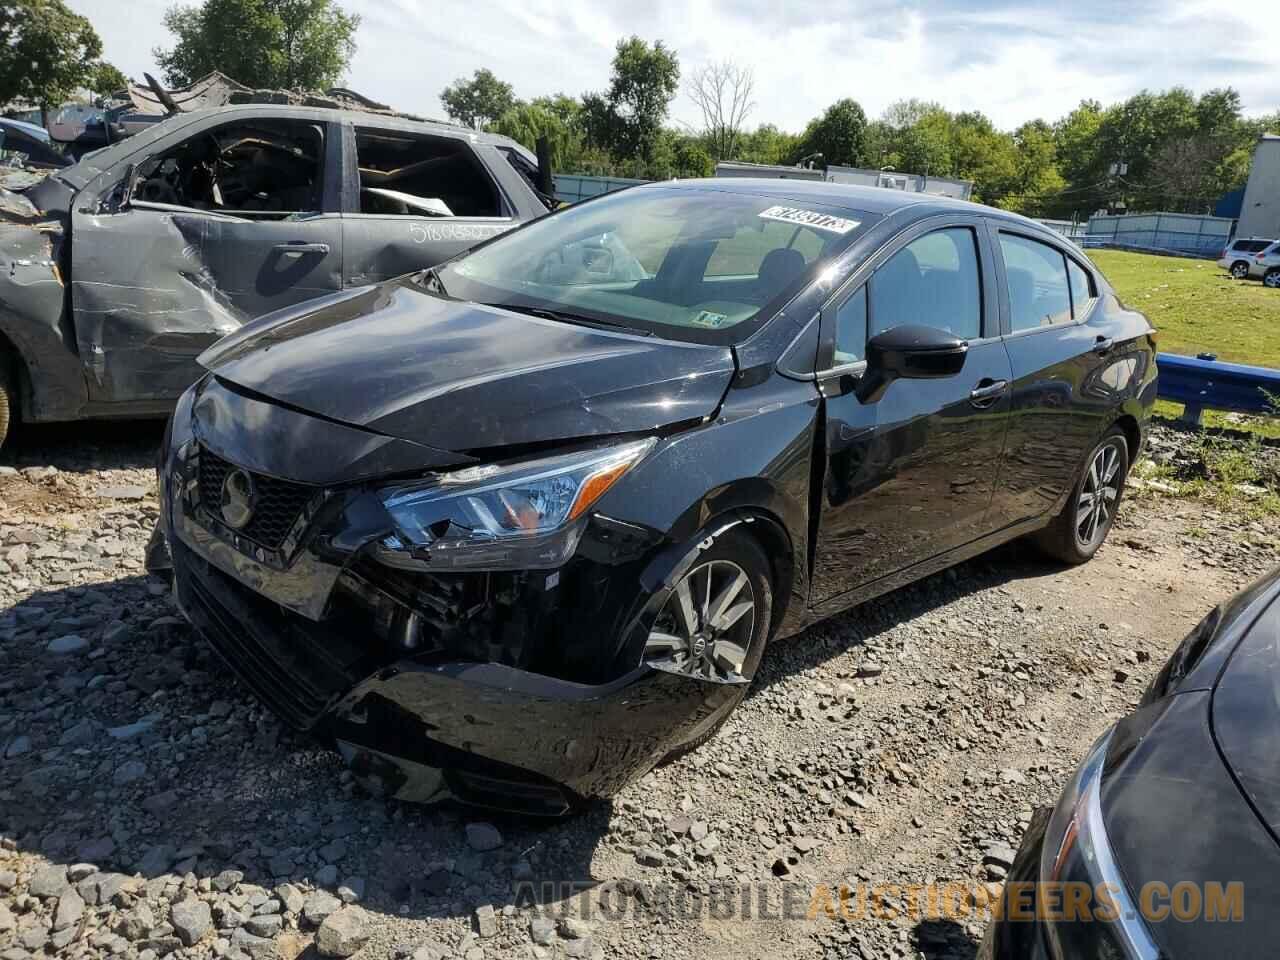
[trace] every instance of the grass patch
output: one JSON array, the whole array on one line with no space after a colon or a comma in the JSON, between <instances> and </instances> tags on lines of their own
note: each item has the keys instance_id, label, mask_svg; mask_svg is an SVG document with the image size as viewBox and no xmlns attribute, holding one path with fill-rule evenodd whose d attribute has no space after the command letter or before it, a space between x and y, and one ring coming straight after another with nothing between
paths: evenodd
<instances>
[{"instance_id":1,"label":"grass patch","mask_svg":"<svg viewBox=\"0 0 1280 960\"><path fill-rule=\"evenodd\" d=\"M1205 408L1200 422L1204 427L1246 432L1269 439L1280 439L1280 417L1244 414ZM1173 420L1182 418L1182 404L1175 401L1157 400L1153 412L1155 417Z\"/></svg>"},{"instance_id":2,"label":"grass patch","mask_svg":"<svg viewBox=\"0 0 1280 960\"><path fill-rule=\"evenodd\" d=\"M1251 520L1267 517L1280 517L1280 501L1273 469L1264 453L1261 439L1255 435L1245 442L1229 440L1209 434L1198 434L1178 463L1157 463L1146 458L1134 466L1136 492L1141 496L1168 496L1196 499L1210 503L1218 509Z\"/></svg>"},{"instance_id":3,"label":"grass patch","mask_svg":"<svg viewBox=\"0 0 1280 960\"><path fill-rule=\"evenodd\" d=\"M1145 313L1158 331L1158 349L1163 352L1193 356L1201 352L1215 353L1219 360L1280 368L1280 290L1268 289L1257 280L1235 281L1212 262L1111 250L1093 250L1088 253L1126 304Z\"/></svg>"}]
</instances>

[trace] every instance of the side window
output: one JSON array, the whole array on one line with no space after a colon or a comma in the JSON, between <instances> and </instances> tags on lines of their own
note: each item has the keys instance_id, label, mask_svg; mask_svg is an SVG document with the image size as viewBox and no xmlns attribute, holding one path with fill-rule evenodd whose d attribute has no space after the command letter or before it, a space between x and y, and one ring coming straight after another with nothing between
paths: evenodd
<instances>
[{"instance_id":1,"label":"side window","mask_svg":"<svg viewBox=\"0 0 1280 960\"><path fill-rule=\"evenodd\" d=\"M1065 255L1056 248L1048 244L1011 234L1000 233L1000 241L1008 282L1012 331L1016 332L1071 321L1071 305Z\"/></svg>"},{"instance_id":2,"label":"side window","mask_svg":"<svg viewBox=\"0 0 1280 960\"><path fill-rule=\"evenodd\" d=\"M496 217L502 215L496 188L466 142L459 138L427 136L404 132L376 130L356 127L356 148L360 182L360 213L425 217Z\"/></svg>"},{"instance_id":3,"label":"side window","mask_svg":"<svg viewBox=\"0 0 1280 960\"><path fill-rule=\"evenodd\" d=\"M320 124L263 117L263 120L234 123L198 133L175 147L142 163L133 199L205 210L279 218L292 213L319 211L321 205L323 134Z\"/></svg>"},{"instance_id":4,"label":"side window","mask_svg":"<svg viewBox=\"0 0 1280 960\"><path fill-rule=\"evenodd\" d=\"M1087 271L1069 257L1067 262L1073 313L1075 319L1081 319L1088 310L1096 296L1092 278Z\"/></svg>"},{"instance_id":5,"label":"side window","mask_svg":"<svg viewBox=\"0 0 1280 960\"><path fill-rule=\"evenodd\" d=\"M864 359L867 336L867 298L865 283L847 300L838 309L836 316L836 328L833 366L839 366Z\"/></svg>"},{"instance_id":6,"label":"side window","mask_svg":"<svg viewBox=\"0 0 1280 960\"><path fill-rule=\"evenodd\" d=\"M971 228L940 229L910 243L877 269L870 281L868 337L903 324L920 324L946 330L958 336L972 339L981 336L981 288L975 236Z\"/></svg>"}]
</instances>

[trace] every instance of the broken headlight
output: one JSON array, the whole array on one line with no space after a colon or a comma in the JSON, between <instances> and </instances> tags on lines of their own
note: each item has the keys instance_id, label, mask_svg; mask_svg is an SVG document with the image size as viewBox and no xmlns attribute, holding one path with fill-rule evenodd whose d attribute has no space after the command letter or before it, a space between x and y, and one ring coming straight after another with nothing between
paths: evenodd
<instances>
[{"instance_id":1,"label":"broken headlight","mask_svg":"<svg viewBox=\"0 0 1280 960\"><path fill-rule=\"evenodd\" d=\"M380 541L375 552L385 564L413 569L441 569L514 570L549 569L561 566L574 554L584 529L590 507L655 446L656 438L537 459L474 467L436 476L426 483L393 488L382 493L383 504L395 523L395 531Z\"/></svg>"}]
</instances>

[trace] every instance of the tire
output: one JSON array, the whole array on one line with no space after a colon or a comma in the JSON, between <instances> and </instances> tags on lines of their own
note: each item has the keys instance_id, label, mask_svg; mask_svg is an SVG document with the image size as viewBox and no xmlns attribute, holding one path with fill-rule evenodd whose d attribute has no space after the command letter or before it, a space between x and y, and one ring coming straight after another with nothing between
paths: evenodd
<instances>
[{"instance_id":1,"label":"tire","mask_svg":"<svg viewBox=\"0 0 1280 960\"><path fill-rule=\"evenodd\" d=\"M6 353L0 350L0 448L3 448L6 438L18 419L16 379L14 372L14 366Z\"/></svg>"},{"instance_id":2,"label":"tire","mask_svg":"<svg viewBox=\"0 0 1280 960\"><path fill-rule=\"evenodd\" d=\"M1267 287L1275 289L1280 287L1280 268L1270 268L1263 277L1263 284Z\"/></svg>"},{"instance_id":3,"label":"tire","mask_svg":"<svg viewBox=\"0 0 1280 960\"><path fill-rule=\"evenodd\" d=\"M1063 510L1036 538L1037 545L1049 555L1067 564L1078 565L1091 559L1104 541L1112 525L1121 500L1129 466L1128 444L1124 432L1113 426L1090 452ZM1079 522L1091 503L1098 503L1091 488L1095 489L1094 470L1105 474L1103 486L1113 492L1102 498L1102 505L1095 509L1092 526L1087 518Z\"/></svg>"},{"instance_id":4,"label":"tire","mask_svg":"<svg viewBox=\"0 0 1280 960\"><path fill-rule=\"evenodd\" d=\"M714 736L746 694L764 652L772 624L774 587L769 560L759 543L746 532L734 527L718 537L712 545L701 552L677 585L669 591L651 627L643 656L647 662L664 662L664 668L702 678L709 683L736 674L749 682L739 683L730 701L666 754L661 762L667 763L696 749ZM714 629L706 637L705 622L721 606L720 621L732 618L732 626L726 630ZM691 585L687 595L696 624L691 631L682 612L680 586ZM739 574L744 579L727 604L717 604L738 581ZM750 599L749 629L746 612L735 613ZM713 589L707 591L703 577L710 571ZM675 641L686 644L677 650ZM711 603L704 598L711 593Z\"/></svg>"},{"instance_id":5,"label":"tire","mask_svg":"<svg viewBox=\"0 0 1280 960\"><path fill-rule=\"evenodd\" d=\"M1249 267L1248 263L1244 261L1236 261L1231 266L1229 272L1234 279L1241 280L1248 278Z\"/></svg>"}]
</instances>

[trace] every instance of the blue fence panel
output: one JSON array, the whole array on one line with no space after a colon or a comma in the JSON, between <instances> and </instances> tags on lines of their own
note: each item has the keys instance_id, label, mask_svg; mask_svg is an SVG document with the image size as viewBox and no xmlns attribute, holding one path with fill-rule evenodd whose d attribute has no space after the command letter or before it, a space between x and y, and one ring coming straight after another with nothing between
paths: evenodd
<instances>
[{"instance_id":1,"label":"blue fence panel","mask_svg":"<svg viewBox=\"0 0 1280 960\"><path fill-rule=\"evenodd\" d=\"M1235 221L1229 219L1196 215L1164 213L1097 216L1090 219L1084 246L1106 246L1160 253L1172 253L1197 257L1216 258L1228 242Z\"/></svg>"},{"instance_id":2,"label":"blue fence panel","mask_svg":"<svg viewBox=\"0 0 1280 960\"><path fill-rule=\"evenodd\" d=\"M618 178L563 174L552 174L556 199L566 203L574 203L596 196L648 181L637 179Z\"/></svg>"},{"instance_id":3,"label":"blue fence panel","mask_svg":"<svg viewBox=\"0 0 1280 960\"><path fill-rule=\"evenodd\" d=\"M1280 370L1255 366L1222 362L1204 357L1189 357L1162 353L1157 356L1158 374L1158 397L1185 404L1184 419L1198 420L1200 411L1205 407L1251 413L1274 412L1269 395L1280 398Z\"/></svg>"}]
</instances>

